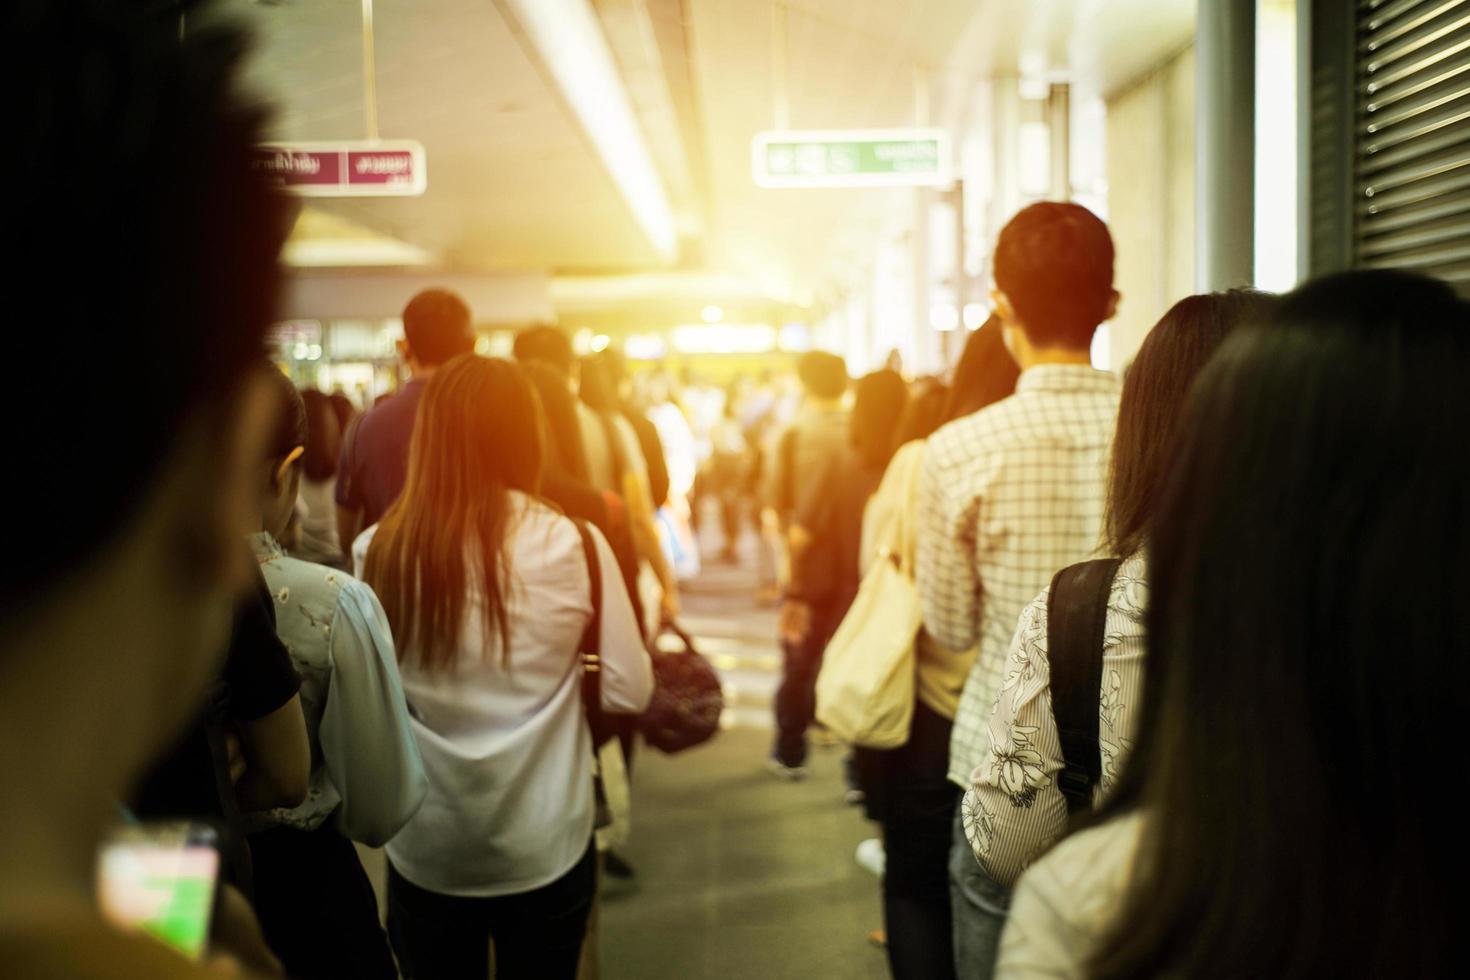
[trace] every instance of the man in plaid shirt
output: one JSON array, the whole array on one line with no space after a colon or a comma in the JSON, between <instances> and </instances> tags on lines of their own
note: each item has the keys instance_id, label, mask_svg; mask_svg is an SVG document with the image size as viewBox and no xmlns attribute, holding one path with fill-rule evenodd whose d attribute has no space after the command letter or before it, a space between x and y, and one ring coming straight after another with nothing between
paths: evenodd
<instances>
[{"instance_id":1,"label":"man in plaid shirt","mask_svg":"<svg viewBox=\"0 0 1470 980\"><path fill-rule=\"evenodd\" d=\"M1060 568L1089 557L1099 543L1103 515L1105 475L1120 390L1116 377L1090 367L1090 347L1097 325L1113 316L1119 296L1113 288L1114 249L1106 225L1079 204L1042 202L1023 209L1002 230L995 250L993 299L1008 346L1022 371L1013 396L941 428L928 442L921 478L916 577L927 631L946 648L978 651L964 688L951 735L949 779L955 786L955 816L948 868L956 974L965 979L990 976L1009 898L1007 889L985 876L967 841L958 802L974 771L986 758L985 728L1000 689L1007 651L1020 614Z\"/></svg>"}]
</instances>

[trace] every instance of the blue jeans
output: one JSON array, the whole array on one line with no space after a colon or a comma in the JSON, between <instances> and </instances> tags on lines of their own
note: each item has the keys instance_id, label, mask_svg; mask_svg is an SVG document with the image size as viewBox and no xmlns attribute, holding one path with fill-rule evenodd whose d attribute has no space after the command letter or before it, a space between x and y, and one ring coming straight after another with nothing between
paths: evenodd
<instances>
[{"instance_id":1,"label":"blue jeans","mask_svg":"<svg viewBox=\"0 0 1470 980\"><path fill-rule=\"evenodd\" d=\"M994 973L1001 935L1009 908L1011 889L994 881L979 864L964 831L960 806L956 805L949 861L949 883L951 898L955 967L958 980L988 980Z\"/></svg>"}]
</instances>

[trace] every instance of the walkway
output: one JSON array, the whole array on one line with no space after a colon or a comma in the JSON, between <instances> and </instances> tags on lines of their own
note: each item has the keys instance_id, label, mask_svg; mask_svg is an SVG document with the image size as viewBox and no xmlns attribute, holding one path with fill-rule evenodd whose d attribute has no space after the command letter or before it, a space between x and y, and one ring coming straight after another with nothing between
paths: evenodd
<instances>
[{"instance_id":1,"label":"walkway","mask_svg":"<svg viewBox=\"0 0 1470 980\"><path fill-rule=\"evenodd\" d=\"M842 805L841 750L813 750L808 780L795 784L778 781L762 769L770 745L771 699L779 674L774 610L756 606L754 574L746 568L712 564L685 589L683 622L725 678L729 727L710 743L672 758L644 748L636 759L632 840L624 853L638 873L631 881L604 879L601 929L602 980L670 980L886 978L884 952L866 942L868 932L882 923L878 880L853 862L856 845L875 831L856 808Z\"/></svg>"}]
</instances>

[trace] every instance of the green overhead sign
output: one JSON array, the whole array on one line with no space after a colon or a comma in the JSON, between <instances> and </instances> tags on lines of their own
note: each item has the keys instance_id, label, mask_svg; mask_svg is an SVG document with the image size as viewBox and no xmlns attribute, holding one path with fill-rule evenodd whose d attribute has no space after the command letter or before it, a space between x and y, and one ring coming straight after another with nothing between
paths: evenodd
<instances>
[{"instance_id":1,"label":"green overhead sign","mask_svg":"<svg viewBox=\"0 0 1470 980\"><path fill-rule=\"evenodd\" d=\"M934 129L775 131L758 133L753 140L753 178L761 187L826 187L937 186L951 183L951 154L948 133Z\"/></svg>"}]
</instances>

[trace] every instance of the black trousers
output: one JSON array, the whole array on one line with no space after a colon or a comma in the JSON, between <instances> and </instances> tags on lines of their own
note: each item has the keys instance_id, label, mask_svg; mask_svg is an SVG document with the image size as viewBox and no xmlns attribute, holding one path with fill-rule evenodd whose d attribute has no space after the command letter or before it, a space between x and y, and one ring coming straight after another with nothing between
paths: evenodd
<instances>
[{"instance_id":1,"label":"black trousers","mask_svg":"<svg viewBox=\"0 0 1470 980\"><path fill-rule=\"evenodd\" d=\"M841 619L837 604L830 602L813 602L811 606L811 627L801 644L791 644L782 639L783 667L782 677L775 696L775 714L777 733L773 754L783 764L793 767L804 765L808 750L806 732L815 716L815 684L826 646Z\"/></svg>"},{"instance_id":2,"label":"black trousers","mask_svg":"<svg viewBox=\"0 0 1470 980\"><path fill-rule=\"evenodd\" d=\"M311 832L279 827L249 836L254 872L254 903L266 941L280 959L289 977L305 980L351 977L367 980L396 980L397 970L379 919L375 894L352 844L327 824Z\"/></svg>"},{"instance_id":3,"label":"black trousers","mask_svg":"<svg viewBox=\"0 0 1470 980\"><path fill-rule=\"evenodd\" d=\"M885 856L883 903L890 971L895 980L952 980L955 976L948 867L954 811L962 790L947 779L951 722L919 701L915 707L909 742L894 750L859 749L859 766L867 792L870 816L881 821Z\"/></svg>"},{"instance_id":4,"label":"black trousers","mask_svg":"<svg viewBox=\"0 0 1470 980\"><path fill-rule=\"evenodd\" d=\"M489 897L460 897L431 892L406 880L389 864L388 895L388 930L406 980L486 980L489 974L489 948L494 939L496 980L575 980L596 886L596 853L591 841L582 859L563 877L539 889L516 895Z\"/></svg>"}]
</instances>

